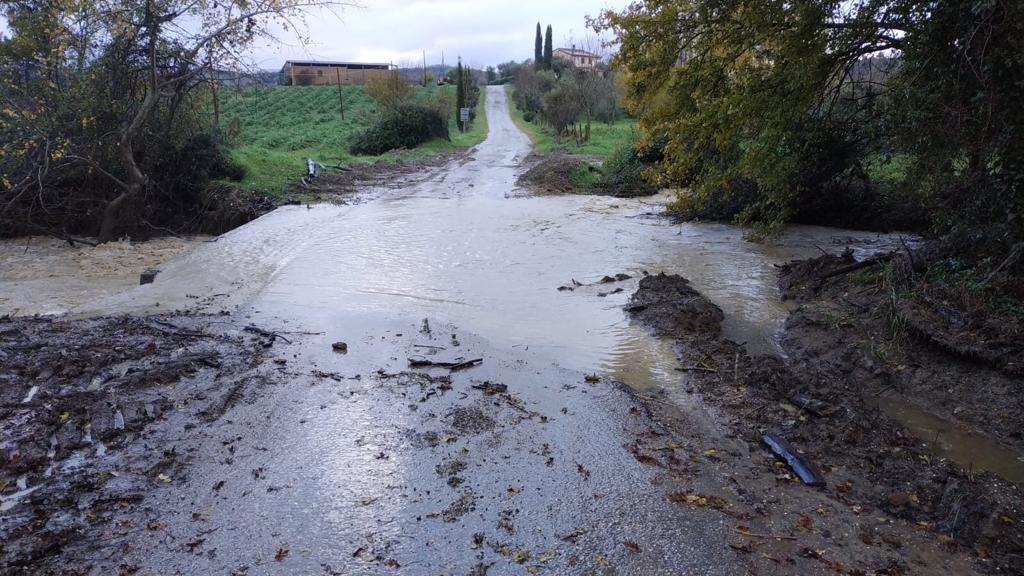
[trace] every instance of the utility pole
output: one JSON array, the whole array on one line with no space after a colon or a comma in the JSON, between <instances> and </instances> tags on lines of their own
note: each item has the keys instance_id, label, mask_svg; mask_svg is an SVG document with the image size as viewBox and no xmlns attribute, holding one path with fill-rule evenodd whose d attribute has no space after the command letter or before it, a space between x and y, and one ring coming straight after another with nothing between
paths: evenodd
<instances>
[{"instance_id":1,"label":"utility pole","mask_svg":"<svg viewBox=\"0 0 1024 576\"><path fill-rule=\"evenodd\" d=\"M425 54L425 49L423 52L423 86L426 87L428 83L427 80L427 68Z\"/></svg>"},{"instance_id":2,"label":"utility pole","mask_svg":"<svg viewBox=\"0 0 1024 576\"><path fill-rule=\"evenodd\" d=\"M340 68L336 68L336 73L338 90L340 111L341 119L343 120L345 119L344 104L344 97L343 93L341 80L340 75Z\"/></svg>"}]
</instances>

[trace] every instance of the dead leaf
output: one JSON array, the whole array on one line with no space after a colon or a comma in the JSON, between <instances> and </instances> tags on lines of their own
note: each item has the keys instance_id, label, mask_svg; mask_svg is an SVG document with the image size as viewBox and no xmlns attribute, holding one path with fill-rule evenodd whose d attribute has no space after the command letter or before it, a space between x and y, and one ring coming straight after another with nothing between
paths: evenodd
<instances>
[{"instance_id":1,"label":"dead leaf","mask_svg":"<svg viewBox=\"0 0 1024 576\"><path fill-rule=\"evenodd\" d=\"M391 558L384 561L384 565L388 567L395 568L397 568L401 566L399 562L396 560L392 558Z\"/></svg>"},{"instance_id":2,"label":"dead leaf","mask_svg":"<svg viewBox=\"0 0 1024 576\"><path fill-rule=\"evenodd\" d=\"M705 508L720 509L728 508L729 504L725 499L717 496L713 496L684 492L675 492L666 496L667 500L674 503L683 503Z\"/></svg>"},{"instance_id":3,"label":"dead leaf","mask_svg":"<svg viewBox=\"0 0 1024 576\"><path fill-rule=\"evenodd\" d=\"M577 470L580 476L585 480L589 480L590 476L590 471L586 467L581 464L577 463Z\"/></svg>"},{"instance_id":4,"label":"dead leaf","mask_svg":"<svg viewBox=\"0 0 1024 576\"><path fill-rule=\"evenodd\" d=\"M527 550L519 550L512 554L511 558L514 562L522 564L530 558L530 552Z\"/></svg>"},{"instance_id":5,"label":"dead leaf","mask_svg":"<svg viewBox=\"0 0 1024 576\"><path fill-rule=\"evenodd\" d=\"M623 542L625 548L634 553L641 553L641 547L636 543L632 541L627 540Z\"/></svg>"},{"instance_id":6,"label":"dead leaf","mask_svg":"<svg viewBox=\"0 0 1024 576\"><path fill-rule=\"evenodd\" d=\"M274 557L275 560L279 562L284 560L288 556L289 552L288 548L282 545L277 551Z\"/></svg>"},{"instance_id":7,"label":"dead leaf","mask_svg":"<svg viewBox=\"0 0 1024 576\"><path fill-rule=\"evenodd\" d=\"M806 515L801 515L799 519L797 524L800 531L808 533L812 531L813 523L812 518Z\"/></svg>"}]
</instances>

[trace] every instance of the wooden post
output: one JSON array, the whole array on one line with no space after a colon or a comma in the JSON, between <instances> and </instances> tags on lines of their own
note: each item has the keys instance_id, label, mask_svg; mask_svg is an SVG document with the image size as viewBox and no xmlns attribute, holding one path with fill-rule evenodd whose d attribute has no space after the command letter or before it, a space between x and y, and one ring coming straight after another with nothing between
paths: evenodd
<instances>
[{"instance_id":1,"label":"wooden post","mask_svg":"<svg viewBox=\"0 0 1024 576\"><path fill-rule=\"evenodd\" d=\"M341 81L340 72L340 68L336 68L336 73L338 89L339 99L340 113L342 121L345 119L344 104L344 99Z\"/></svg>"}]
</instances>

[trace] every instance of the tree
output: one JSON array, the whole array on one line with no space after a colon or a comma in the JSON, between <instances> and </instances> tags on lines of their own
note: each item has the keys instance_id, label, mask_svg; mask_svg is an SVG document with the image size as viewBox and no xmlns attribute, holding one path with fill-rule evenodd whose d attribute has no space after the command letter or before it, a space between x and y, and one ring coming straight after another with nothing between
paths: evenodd
<instances>
[{"instance_id":1,"label":"tree","mask_svg":"<svg viewBox=\"0 0 1024 576\"><path fill-rule=\"evenodd\" d=\"M374 78L367 82L365 92L377 103L378 109L382 112L389 112L395 110L398 106L407 101L413 96L414 92L408 81L404 79L396 69L383 76Z\"/></svg>"},{"instance_id":2,"label":"tree","mask_svg":"<svg viewBox=\"0 0 1024 576\"><path fill-rule=\"evenodd\" d=\"M485 70L486 80L488 84L495 82L498 78L497 72L494 66L487 66Z\"/></svg>"},{"instance_id":3,"label":"tree","mask_svg":"<svg viewBox=\"0 0 1024 576\"><path fill-rule=\"evenodd\" d=\"M460 58L456 68L456 74L455 78L456 82L456 100L455 104L456 110L456 118L459 119L459 127L460 131L464 130L464 127L460 117L461 111L466 105L466 91L465 80L466 76Z\"/></svg>"},{"instance_id":4,"label":"tree","mask_svg":"<svg viewBox=\"0 0 1024 576\"><path fill-rule=\"evenodd\" d=\"M620 12L606 11L593 23L597 31L615 31L621 46L617 61L627 72L627 102L649 138L666 138L664 173L673 182L691 182L700 199L753 189L755 201L747 206L741 219L775 228L793 218L802 203L852 178L863 178L863 165L869 153L909 153L914 164L938 177L947 205L933 208L958 217L965 200L976 194L988 195L987 205L1003 216L1022 212L1021 125L1019 102L1024 64L1019 43L1024 25L1024 4L1010 0L989 1L879 0L853 3L831 0L759 3L756 10L743 0L639 0ZM900 63L883 82L857 73L869 58L896 58Z\"/></svg>"},{"instance_id":5,"label":"tree","mask_svg":"<svg viewBox=\"0 0 1024 576\"><path fill-rule=\"evenodd\" d=\"M548 25L546 31L545 36L543 53L544 69L548 70L552 70L553 47L552 40L552 34L553 34L551 25Z\"/></svg>"},{"instance_id":6,"label":"tree","mask_svg":"<svg viewBox=\"0 0 1024 576\"><path fill-rule=\"evenodd\" d=\"M100 194L98 241L110 241L124 220L137 220L146 191L158 184L148 175L167 154L139 154L140 148L156 149L163 138L176 144L179 125L197 126L192 108L198 91L208 82L203 75L223 54L241 52L257 37L269 35L267 25L274 22L289 28L302 19L303 8L341 6L332 0L23 0L4 3L5 14L12 23L12 38L3 44L4 69L12 64L41 72L26 75L19 83L3 78L0 93L13 109L22 110L20 140L0 144L24 151L15 162L5 158L0 193L4 203L2 218L9 218L19 209L30 214L55 183L101 175L109 186L89 186L101 190L114 186L114 194ZM45 22L42 35L33 32L33 22Z\"/></svg>"},{"instance_id":7,"label":"tree","mask_svg":"<svg viewBox=\"0 0 1024 576\"><path fill-rule=\"evenodd\" d=\"M539 21L536 26L535 46L534 55L534 68L537 70L543 69L544 62L541 26Z\"/></svg>"}]
</instances>

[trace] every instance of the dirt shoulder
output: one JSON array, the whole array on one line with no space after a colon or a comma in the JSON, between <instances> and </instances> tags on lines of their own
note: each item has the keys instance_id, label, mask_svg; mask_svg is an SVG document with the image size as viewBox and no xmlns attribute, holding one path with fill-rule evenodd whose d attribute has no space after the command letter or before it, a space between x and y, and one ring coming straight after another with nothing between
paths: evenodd
<instances>
[{"instance_id":1,"label":"dirt shoulder","mask_svg":"<svg viewBox=\"0 0 1024 576\"><path fill-rule=\"evenodd\" d=\"M472 155L473 148L442 152L424 157L412 159L381 160L368 164L358 164L344 167L328 166L323 168L318 177L307 182L294 185L290 188L286 204L293 204L302 201L324 201L346 204L363 201L371 197L357 193L403 188L409 185L410 181L414 181L449 163L467 159Z\"/></svg>"},{"instance_id":2,"label":"dirt shoulder","mask_svg":"<svg viewBox=\"0 0 1024 576\"><path fill-rule=\"evenodd\" d=\"M675 311L681 318L700 317L701 323L679 323L673 331L653 323L660 333L677 337L677 352L693 392L720 411L742 448L714 454L744 489L736 503L749 520L751 530L785 538L752 538L751 546L739 551L771 573L787 563L799 567L795 573L890 574L962 573L966 571L1021 572L1024 543L1022 496L1018 486L986 472L977 474L933 453L928 444L880 409L878 395L895 391L933 407L961 407L956 413L965 423L978 414L977 427L1010 442L1018 431L1019 405L1011 402L1015 382L1002 365L985 365L908 336L896 343L886 335L884 266L863 266L844 274L853 259L828 257L791 264L781 271L783 294L801 302L787 322L781 341L788 359L748 355L743 346L720 337L714 326L707 327L709 301L693 294L684 278L670 276L644 278L630 308L649 301L676 301ZM762 443L766 433L784 439L825 479L825 487L808 487ZM1005 417L983 424L981 416L998 405ZM671 409L659 402L650 406L671 422Z\"/></svg>"},{"instance_id":3,"label":"dirt shoulder","mask_svg":"<svg viewBox=\"0 0 1024 576\"><path fill-rule=\"evenodd\" d=\"M257 368L264 352L275 339L235 324L229 316L162 315L143 318L122 317L81 320L34 318L0 320L0 417L2 460L0 503L4 517L0 530L0 574L85 574L94 561L109 564L111 555L118 555L118 533L145 522L145 497L156 486L180 483L192 454L159 447L188 444L170 440L188 438L192 430L216 422L228 409L273 382ZM146 529L161 530L155 520Z\"/></svg>"}]
</instances>

